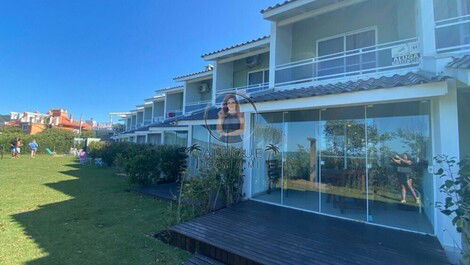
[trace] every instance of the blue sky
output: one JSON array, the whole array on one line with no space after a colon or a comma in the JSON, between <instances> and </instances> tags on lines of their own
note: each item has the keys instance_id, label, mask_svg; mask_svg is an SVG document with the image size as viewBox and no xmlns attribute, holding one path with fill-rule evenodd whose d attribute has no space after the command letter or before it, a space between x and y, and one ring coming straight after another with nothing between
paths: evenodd
<instances>
[{"instance_id":1,"label":"blue sky","mask_svg":"<svg viewBox=\"0 0 470 265\"><path fill-rule=\"evenodd\" d=\"M32 1L1 1L0 21L0 91L3 96L0 105L0 114L6 114L12 111L38 111L45 112L51 108L66 108L76 117L93 118L100 121L107 121L109 111L127 111L154 94L154 90L174 84L172 78L179 75L200 71L206 63L200 58L201 54L269 34L269 22L262 19L259 10L276 3L280 0L232 0L228 1L212 0L140 0L132 1L108 0L55 1L50 0Z\"/></svg>"}]
</instances>

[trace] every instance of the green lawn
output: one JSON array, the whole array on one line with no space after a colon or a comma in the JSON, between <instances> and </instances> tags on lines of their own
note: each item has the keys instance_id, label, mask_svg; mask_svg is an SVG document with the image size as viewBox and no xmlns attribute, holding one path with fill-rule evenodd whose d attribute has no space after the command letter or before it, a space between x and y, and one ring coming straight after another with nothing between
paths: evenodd
<instances>
[{"instance_id":1,"label":"green lawn","mask_svg":"<svg viewBox=\"0 0 470 265\"><path fill-rule=\"evenodd\" d=\"M71 157L52 157L40 156L34 159L25 156L18 160L7 157L0 161L0 264L137 264L180 264L189 257L188 253L172 247L152 238L153 233L164 229L170 225L167 215L171 210L169 203L157 200L126 191L130 188L125 179L114 174L112 170L90 167L80 167Z\"/></svg>"}]
</instances>

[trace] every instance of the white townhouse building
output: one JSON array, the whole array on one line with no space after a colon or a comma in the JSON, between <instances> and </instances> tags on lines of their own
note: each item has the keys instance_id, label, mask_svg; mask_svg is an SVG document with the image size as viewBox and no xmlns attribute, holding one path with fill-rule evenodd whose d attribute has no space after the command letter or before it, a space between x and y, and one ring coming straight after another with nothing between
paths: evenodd
<instances>
[{"instance_id":1,"label":"white townhouse building","mask_svg":"<svg viewBox=\"0 0 470 265\"><path fill-rule=\"evenodd\" d=\"M289 0L261 11L263 18L271 23L270 35L202 55L212 66L201 72L174 78L184 86L159 91L159 95L147 100L126 118L127 131L118 138L139 142L190 145L195 143L209 149L214 145L218 145L216 123L222 100L227 93L236 93L245 121L243 142L234 145L245 149L248 161L245 170L244 192L247 199L366 223L435 236L448 251L457 250L462 240L449 219L436 208L436 202L442 202L444 198L439 188L444 181L435 175L433 157L443 154L462 159L470 154L470 94L470 0ZM412 163L406 170L396 165L396 156ZM267 146L277 146L279 153L272 152Z\"/></svg>"}]
</instances>

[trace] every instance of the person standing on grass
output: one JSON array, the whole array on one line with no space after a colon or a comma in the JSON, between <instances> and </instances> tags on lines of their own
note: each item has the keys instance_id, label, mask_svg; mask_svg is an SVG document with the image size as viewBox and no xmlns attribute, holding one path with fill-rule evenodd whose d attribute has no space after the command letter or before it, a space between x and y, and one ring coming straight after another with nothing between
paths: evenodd
<instances>
[{"instance_id":1,"label":"person standing on grass","mask_svg":"<svg viewBox=\"0 0 470 265\"><path fill-rule=\"evenodd\" d=\"M16 158L20 158L21 149L22 145L21 139L19 138L17 138L16 143L16 149L15 154L16 152Z\"/></svg>"},{"instance_id":2,"label":"person standing on grass","mask_svg":"<svg viewBox=\"0 0 470 265\"><path fill-rule=\"evenodd\" d=\"M10 144L10 146L12 158L15 158L16 156L16 145L17 139L14 139Z\"/></svg>"},{"instance_id":3,"label":"person standing on grass","mask_svg":"<svg viewBox=\"0 0 470 265\"><path fill-rule=\"evenodd\" d=\"M31 158L35 158L37 151L37 150L39 146L36 141L37 140L33 139L32 142L29 143L29 146L31 150Z\"/></svg>"}]
</instances>

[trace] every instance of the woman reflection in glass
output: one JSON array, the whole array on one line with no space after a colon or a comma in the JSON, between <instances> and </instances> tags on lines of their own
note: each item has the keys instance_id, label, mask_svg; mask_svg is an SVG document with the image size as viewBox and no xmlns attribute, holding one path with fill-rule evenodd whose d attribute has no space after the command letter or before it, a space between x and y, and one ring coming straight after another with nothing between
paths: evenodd
<instances>
[{"instance_id":1,"label":"woman reflection in glass","mask_svg":"<svg viewBox=\"0 0 470 265\"><path fill-rule=\"evenodd\" d=\"M409 158L408 154L404 153L402 157L395 155L391 160L396 164L397 168L398 179L401 186L402 196L401 203L406 203L406 199L407 187L411 192L415 199L417 204L421 205L421 200L413 186L413 180L411 177L411 169L413 162Z\"/></svg>"},{"instance_id":2,"label":"woman reflection in glass","mask_svg":"<svg viewBox=\"0 0 470 265\"><path fill-rule=\"evenodd\" d=\"M242 135L245 128L245 121L243 113L240 112L239 104L234 94L228 94L224 99L221 110L218 114L217 130L220 134L219 140L225 143L238 143L242 141Z\"/></svg>"}]
</instances>

